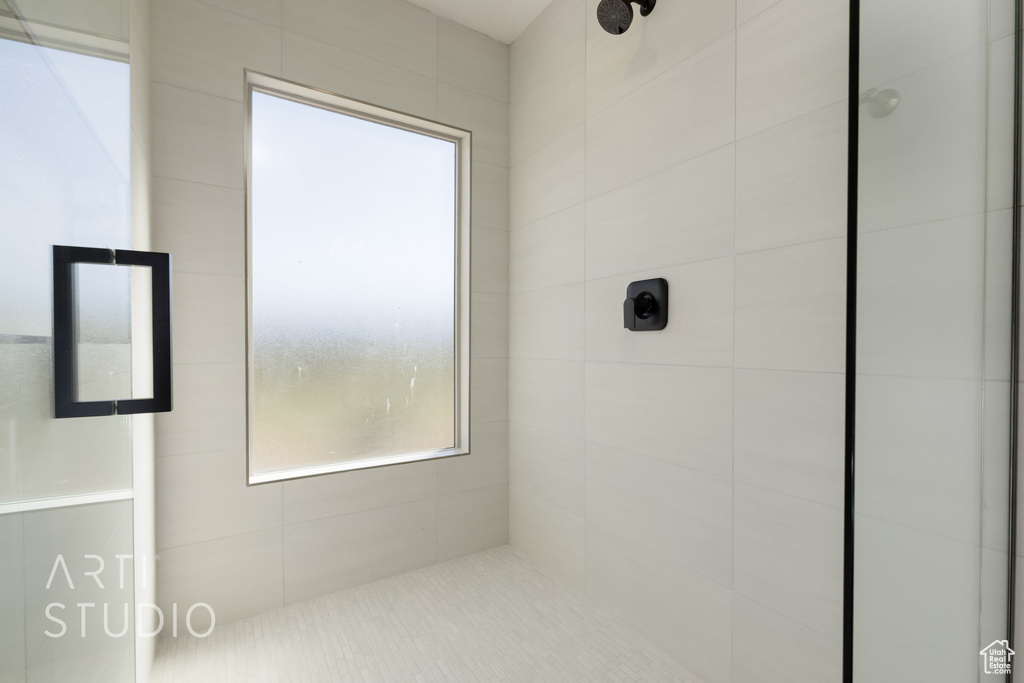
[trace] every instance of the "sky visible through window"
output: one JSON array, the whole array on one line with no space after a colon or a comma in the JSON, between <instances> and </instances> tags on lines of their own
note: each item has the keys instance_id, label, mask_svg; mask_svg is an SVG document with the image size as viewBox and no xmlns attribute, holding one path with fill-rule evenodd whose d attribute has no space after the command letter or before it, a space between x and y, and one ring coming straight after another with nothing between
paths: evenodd
<instances>
[{"instance_id":1,"label":"sky visible through window","mask_svg":"<svg viewBox=\"0 0 1024 683\"><path fill-rule=\"evenodd\" d=\"M255 473L379 456L448 448L454 445L456 154L455 143L259 92L252 92L252 314L255 380L254 431Z\"/></svg>"}]
</instances>

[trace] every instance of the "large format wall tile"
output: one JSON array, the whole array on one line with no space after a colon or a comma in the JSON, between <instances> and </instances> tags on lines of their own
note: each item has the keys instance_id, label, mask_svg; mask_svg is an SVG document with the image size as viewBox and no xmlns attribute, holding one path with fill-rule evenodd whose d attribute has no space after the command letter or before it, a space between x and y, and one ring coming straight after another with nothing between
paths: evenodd
<instances>
[{"instance_id":1,"label":"large format wall tile","mask_svg":"<svg viewBox=\"0 0 1024 683\"><path fill-rule=\"evenodd\" d=\"M586 446L586 520L634 542L726 588L732 585L732 483L728 477L713 475L589 442Z\"/></svg>"},{"instance_id":2,"label":"large format wall tile","mask_svg":"<svg viewBox=\"0 0 1024 683\"><path fill-rule=\"evenodd\" d=\"M841 640L843 600L843 513L841 509L810 502L743 484L735 484L734 587L737 592L833 640Z\"/></svg>"},{"instance_id":3,"label":"large format wall tile","mask_svg":"<svg viewBox=\"0 0 1024 683\"><path fill-rule=\"evenodd\" d=\"M584 518L511 485L509 499L509 542L522 551L534 562L574 589L582 591L584 587Z\"/></svg>"},{"instance_id":4,"label":"large format wall tile","mask_svg":"<svg viewBox=\"0 0 1024 683\"><path fill-rule=\"evenodd\" d=\"M505 294L490 294L474 292L471 296L472 302L472 315L473 323L470 330L471 342L471 355L473 359L504 359L508 357L509 331L508 327L509 311L509 296Z\"/></svg>"},{"instance_id":5,"label":"large format wall tile","mask_svg":"<svg viewBox=\"0 0 1024 683\"><path fill-rule=\"evenodd\" d=\"M842 372L845 367L845 291L846 239L838 238L737 256L736 261L736 367L805 371Z\"/></svg>"},{"instance_id":6,"label":"large format wall tile","mask_svg":"<svg viewBox=\"0 0 1024 683\"><path fill-rule=\"evenodd\" d=\"M375 0L369 3L358 0L343 0L327 3L317 0L284 0L283 7L284 29L432 78L437 77L437 18L432 13L401 0Z\"/></svg>"},{"instance_id":7,"label":"large format wall tile","mask_svg":"<svg viewBox=\"0 0 1024 683\"><path fill-rule=\"evenodd\" d=\"M288 525L284 527L284 573L285 601L289 604L433 564L437 561L437 498L431 498L347 515Z\"/></svg>"},{"instance_id":8,"label":"large format wall tile","mask_svg":"<svg viewBox=\"0 0 1024 683\"><path fill-rule=\"evenodd\" d=\"M472 360L471 369L471 419L473 423L502 422L508 420L509 393L508 388L509 366L508 360L504 358L481 358Z\"/></svg>"},{"instance_id":9,"label":"large format wall tile","mask_svg":"<svg viewBox=\"0 0 1024 683\"><path fill-rule=\"evenodd\" d=\"M582 360L584 355L584 284L580 282L556 287L514 293L510 296L509 317L517 321L517 325L509 330L509 356L515 358L542 358L566 360Z\"/></svg>"},{"instance_id":10,"label":"large format wall tile","mask_svg":"<svg viewBox=\"0 0 1024 683\"><path fill-rule=\"evenodd\" d=\"M438 81L507 103L509 99L509 46L489 37L451 21L439 19L437 23Z\"/></svg>"},{"instance_id":11,"label":"large format wall tile","mask_svg":"<svg viewBox=\"0 0 1024 683\"><path fill-rule=\"evenodd\" d=\"M509 290L514 293L554 287L583 281L585 264L584 249L584 205L579 204L518 228L509 234Z\"/></svg>"},{"instance_id":12,"label":"large format wall tile","mask_svg":"<svg viewBox=\"0 0 1024 683\"><path fill-rule=\"evenodd\" d=\"M735 71L735 36L729 34L587 120L587 197L591 198L731 143L734 139L735 91L733 84Z\"/></svg>"},{"instance_id":13,"label":"large format wall tile","mask_svg":"<svg viewBox=\"0 0 1024 683\"><path fill-rule=\"evenodd\" d=\"M534 222L582 202L584 195L584 172L585 166L584 127L580 125L513 165L509 173L509 219L512 229Z\"/></svg>"},{"instance_id":14,"label":"large format wall tile","mask_svg":"<svg viewBox=\"0 0 1024 683\"><path fill-rule=\"evenodd\" d=\"M509 425L505 422L478 423L471 427L471 452L467 455L442 459L437 461L437 493L442 495L502 484L509 482L508 453Z\"/></svg>"},{"instance_id":15,"label":"large format wall tile","mask_svg":"<svg viewBox=\"0 0 1024 683\"><path fill-rule=\"evenodd\" d=\"M218 451L244 452L246 444L245 364L175 364L174 369L174 411L161 415L156 424L157 457Z\"/></svg>"},{"instance_id":16,"label":"large format wall tile","mask_svg":"<svg viewBox=\"0 0 1024 683\"><path fill-rule=\"evenodd\" d=\"M584 367L581 361L549 360L514 358L509 363L509 421L579 437L583 435L583 422L584 406L577 398L583 394L584 378Z\"/></svg>"},{"instance_id":17,"label":"large format wall tile","mask_svg":"<svg viewBox=\"0 0 1024 683\"><path fill-rule=\"evenodd\" d=\"M510 338L510 541L565 578L585 575L587 596L636 627L706 681L838 680L835 630L841 628L841 562L842 448L845 297L847 0L680 0L660 5L621 36L608 36L595 21L599 0L559 0L511 47ZM657 333L630 333L622 327L622 301L630 281L664 276L670 283L669 326ZM586 63L581 87L578 78L580 14L583 10ZM577 529L586 529L585 557L575 560ZM582 347L577 339L579 287L584 298ZM821 649L790 668L801 647Z\"/></svg>"},{"instance_id":18,"label":"large format wall tile","mask_svg":"<svg viewBox=\"0 0 1024 683\"><path fill-rule=\"evenodd\" d=\"M733 257L724 258L588 281L586 307L586 360L676 365L731 367L733 359L734 277ZM628 284L632 281L647 279L654 276L665 278L669 283L668 326L655 334L637 333L624 328L622 307Z\"/></svg>"},{"instance_id":19,"label":"large format wall tile","mask_svg":"<svg viewBox=\"0 0 1024 683\"><path fill-rule=\"evenodd\" d=\"M736 193L735 178L735 149L731 144L722 148L646 177L589 200L586 207L586 274L589 279L732 255Z\"/></svg>"},{"instance_id":20,"label":"large format wall tile","mask_svg":"<svg viewBox=\"0 0 1024 683\"><path fill-rule=\"evenodd\" d=\"M268 609L289 601L314 595L507 541L508 413L509 170L508 155L509 47L401 0L156 0L153 9L153 82L132 85L152 91L155 249L173 253L175 277L175 410L156 419L161 546L168 549L159 588L172 596L198 596L223 607L222 621ZM463 287L475 313L470 348L463 350L471 362L473 453L463 457L246 487L244 288L246 210L243 123L243 69L249 69L407 113L473 129L472 176L473 282ZM582 130L579 125L578 148L576 204L582 203ZM136 137L149 135L145 117L133 117ZM251 578L230 581L250 565L259 566ZM541 164L561 156L558 147Z\"/></svg>"},{"instance_id":21,"label":"large format wall tile","mask_svg":"<svg viewBox=\"0 0 1024 683\"><path fill-rule=\"evenodd\" d=\"M508 543L508 530L509 486L503 484L453 493L440 496L437 501L438 513L437 560L441 562L502 545Z\"/></svg>"},{"instance_id":22,"label":"large format wall tile","mask_svg":"<svg viewBox=\"0 0 1024 683\"><path fill-rule=\"evenodd\" d=\"M173 273L202 273L243 276L245 268L245 198L242 190L159 177L153 181L153 219L154 225L153 250L171 252Z\"/></svg>"},{"instance_id":23,"label":"large format wall tile","mask_svg":"<svg viewBox=\"0 0 1024 683\"><path fill-rule=\"evenodd\" d=\"M160 494L157 499L157 547L164 549L281 527L282 484L275 483L251 487L247 486L245 449L161 457L156 462L156 476L160 486Z\"/></svg>"},{"instance_id":24,"label":"large format wall tile","mask_svg":"<svg viewBox=\"0 0 1024 683\"><path fill-rule=\"evenodd\" d=\"M737 137L741 139L839 101L847 96L848 62L849 7L847 0L782 0L738 28L736 96Z\"/></svg>"},{"instance_id":25,"label":"large format wall tile","mask_svg":"<svg viewBox=\"0 0 1024 683\"><path fill-rule=\"evenodd\" d=\"M507 230L509 226L509 172L507 168L477 161L472 164L472 223L474 228L481 227Z\"/></svg>"},{"instance_id":26,"label":"large format wall tile","mask_svg":"<svg viewBox=\"0 0 1024 683\"><path fill-rule=\"evenodd\" d=\"M174 603L178 604L179 614L197 602L205 602L213 608L219 623L223 624L242 617L277 608L284 604L282 567L283 563L282 532L277 528L161 550L158 567L160 606L166 615L170 615Z\"/></svg>"},{"instance_id":27,"label":"large format wall tile","mask_svg":"<svg viewBox=\"0 0 1024 683\"><path fill-rule=\"evenodd\" d=\"M516 164L582 123L584 119L585 68L584 3L579 0L555 0L524 32L511 46L510 91L510 146L512 163Z\"/></svg>"},{"instance_id":28,"label":"large format wall tile","mask_svg":"<svg viewBox=\"0 0 1024 683\"><path fill-rule=\"evenodd\" d=\"M824 681L840 681L842 676L842 642L828 638L793 621L741 595L735 595L733 606L733 652L732 663L734 683L820 683ZM865 677L864 680L882 680L881 678ZM863 675L858 668L858 677Z\"/></svg>"},{"instance_id":29,"label":"large format wall tile","mask_svg":"<svg viewBox=\"0 0 1024 683\"><path fill-rule=\"evenodd\" d=\"M582 438L536 428L521 424L512 423L509 428L509 446L511 457L509 471L509 481L511 485L560 507L580 517L584 515L585 468L584 455L584 443Z\"/></svg>"},{"instance_id":30,"label":"large format wall tile","mask_svg":"<svg viewBox=\"0 0 1024 683\"><path fill-rule=\"evenodd\" d=\"M16 4L18 16L33 21L39 21L58 27L128 41L129 18L128 2L102 2L76 3L55 2L44 0L20 0Z\"/></svg>"},{"instance_id":31,"label":"large format wall tile","mask_svg":"<svg viewBox=\"0 0 1024 683\"><path fill-rule=\"evenodd\" d=\"M705 368L617 363L588 363L586 371L586 439L591 441L714 474L729 476L732 471L732 447L733 381L731 368Z\"/></svg>"},{"instance_id":32,"label":"large format wall tile","mask_svg":"<svg viewBox=\"0 0 1024 683\"><path fill-rule=\"evenodd\" d=\"M748 370L737 370L735 377L734 456L734 478L738 481L835 507L844 506L844 480L845 376L841 374Z\"/></svg>"},{"instance_id":33,"label":"large format wall tile","mask_svg":"<svg viewBox=\"0 0 1024 683\"><path fill-rule=\"evenodd\" d=\"M762 12L781 1L779 0L737 0L737 25L740 25L752 19Z\"/></svg>"},{"instance_id":34,"label":"large format wall tile","mask_svg":"<svg viewBox=\"0 0 1024 683\"><path fill-rule=\"evenodd\" d=\"M829 238L842 237L846 232L847 214L846 210L847 174L835 172L846 165L848 141L847 125L848 105L845 100L739 141L737 145L736 246L738 252L747 252Z\"/></svg>"},{"instance_id":35,"label":"large format wall tile","mask_svg":"<svg viewBox=\"0 0 1024 683\"><path fill-rule=\"evenodd\" d=\"M282 74L284 78L344 96L426 118L435 118L437 111L437 85L435 80L416 72L351 51L344 45L333 44L285 30L283 40Z\"/></svg>"},{"instance_id":36,"label":"large format wall tile","mask_svg":"<svg viewBox=\"0 0 1024 683\"><path fill-rule=\"evenodd\" d=\"M244 188L243 155L243 105L238 102L154 82L152 90L153 124L153 174L157 176L239 189Z\"/></svg>"},{"instance_id":37,"label":"large format wall tile","mask_svg":"<svg viewBox=\"0 0 1024 683\"><path fill-rule=\"evenodd\" d=\"M437 117L445 123L472 131L472 155L474 160L501 166L508 166L508 106L503 102L483 96L474 92L440 82L437 86Z\"/></svg>"},{"instance_id":38,"label":"large format wall tile","mask_svg":"<svg viewBox=\"0 0 1024 683\"><path fill-rule=\"evenodd\" d=\"M293 524L339 516L372 509L432 498L437 495L437 464L434 460L394 466L382 467L338 473L333 475L287 481L282 484L284 491L284 524Z\"/></svg>"},{"instance_id":39,"label":"large format wall tile","mask_svg":"<svg viewBox=\"0 0 1024 683\"><path fill-rule=\"evenodd\" d=\"M174 360L179 363L244 363L246 351L245 341L246 317L245 279L236 275L216 275L193 273L175 273L173 279L174 325L172 329Z\"/></svg>"},{"instance_id":40,"label":"large format wall tile","mask_svg":"<svg viewBox=\"0 0 1024 683\"><path fill-rule=\"evenodd\" d=\"M595 524L588 524L586 543L586 596L599 605L615 614L677 659L708 683L728 683L731 679L732 615L732 591L688 571L627 539L607 531Z\"/></svg>"},{"instance_id":41,"label":"large format wall tile","mask_svg":"<svg viewBox=\"0 0 1024 683\"><path fill-rule=\"evenodd\" d=\"M675 1L657 6L654 18L642 19L636 11L632 30L615 37L602 30L594 19L599 0L587 0L587 48L586 101L588 118L630 93L650 80L734 30L735 24L735 3L714 0L695 0Z\"/></svg>"},{"instance_id":42,"label":"large format wall tile","mask_svg":"<svg viewBox=\"0 0 1024 683\"><path fill-rule=\"evenodd\" d=\"M270 25L280 27L282 19L282 0L200 0L206 4ZM165 4L174 2L177 0L157 0Z\"/></svg>"},{"instance_id":43,"label":"large format wall tile","mask_svg":"<svg viewBox=\"0 0 1024 683\"><path fill-rule=\"evenodd\" d=\"M153 8L153 59L152 77L154 81L176 86L241 102L245 100L244 70L248 69L271 75L280 75L282 34L280 29L216 8L195 0L175 0L171 3L155 2Z\"/></svg>"},{"instance_id":44,"label":"large format wall tile","mask_svg":"<svg viewBox=\"0 0 1024 683\"><path fill-rule=\"evenodd\" d=\"M483 227L475 224L472 229L472 262L471 285L472 291L499 294L509 294L509 234L507 229Z\"/></svg>"}]
</instances>

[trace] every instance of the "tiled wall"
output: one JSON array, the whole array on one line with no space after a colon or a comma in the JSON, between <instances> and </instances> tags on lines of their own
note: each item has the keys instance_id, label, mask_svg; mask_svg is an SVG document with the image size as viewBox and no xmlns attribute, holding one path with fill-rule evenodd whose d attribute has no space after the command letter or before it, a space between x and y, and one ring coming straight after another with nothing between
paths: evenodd
<instances>
[{"instance_id":1,"label":"tiled wall","mask_svg":"<svg viewBox=\"0 0 1024 683\"><path fill-rule=\"evenodd\" d=\"M508 47L399 0L209 0L153 0L153 142L155 249L173 253L174 282L175 410L157 420L157 527L160 605L210 602L221 622L505 543L508 518L507 455ZM472 456L348 473L246 488L244 325L243 67L473 130L473 223Z\"/></svg>"},{"instance_id":2,"label":"tiled wall","mask_svg":"<svg viewBox=\"0 0 1024 683\"><path fill-rule=\"evenodd\" d=\"M604 34L594 18L598 0L556 0L511 47L509 436L510 448L510 542L593 600L628 622L709 682L820 682L841 679L843 451L848 4L845 0L694 0L663 2L620 37ZM670 283L670 324L662 333L631 333L621 328L622 301L629 281L664 276Z\"/></svg>"}]
</instances>

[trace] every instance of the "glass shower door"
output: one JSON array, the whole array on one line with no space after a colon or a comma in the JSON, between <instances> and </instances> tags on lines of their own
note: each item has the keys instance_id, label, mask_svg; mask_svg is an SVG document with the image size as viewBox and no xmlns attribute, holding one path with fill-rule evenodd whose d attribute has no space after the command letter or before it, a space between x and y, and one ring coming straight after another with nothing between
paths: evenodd
<instances>
[{"instance_id":1,"label":"glass shower door","mask_svg":"<svg viewBox=\"0 0 1024 683\"><path fill-rule=\"evenodd\" d=\"M134 585L132 575L132 418L117 416L57 420L53 410L52 245L130 248L128 10L123 2L76 4L36 1L0 2L0 616L0 683L81 682L113 683L134 681ZM75 329L79 400L123 398L132 394L129 269L77 266L79 296Z\"/></svg>"},{"instance_id":2,"label":"glass shower door","mask_svg":"<svg viewBox=\"0 0 1024 683\"><path fill-rule=\"evenodd\" d=\"M965 0L911 1L861 0L860 18L856 369L856 472L854 538L853 680L863 683L907 682L952 683L992 680L982 649L1007 637L1011 316L1014 47L1014 2L1010 0Z\"/></svg>"}]
</instances>

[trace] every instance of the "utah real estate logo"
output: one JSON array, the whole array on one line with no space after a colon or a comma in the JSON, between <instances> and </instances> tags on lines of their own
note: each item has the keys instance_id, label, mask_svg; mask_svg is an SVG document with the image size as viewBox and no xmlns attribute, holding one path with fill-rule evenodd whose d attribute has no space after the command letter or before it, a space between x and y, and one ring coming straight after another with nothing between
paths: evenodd
<instances>
[{"instance_id":1,"label":"utah real estate logo","mask_svg":"<svg viewBox=\"0 0 1024 683\"><path fill-rule=\"evenodd\" d=\"M997 640L981 650L980 654L982 658L983 666L985 674L1011 674L1011 660L1015 653L1009 648L1009 644L1007 640Z\"/></svg>"}]
</instances>

